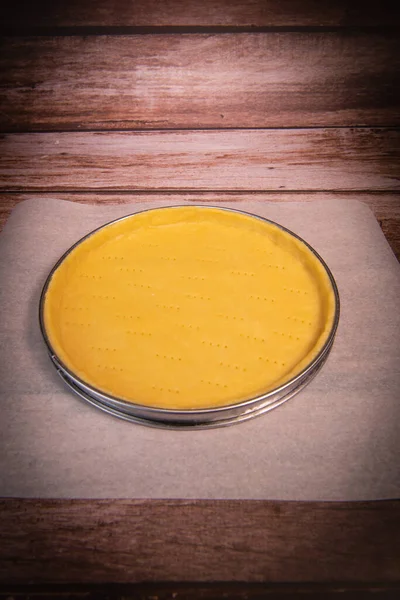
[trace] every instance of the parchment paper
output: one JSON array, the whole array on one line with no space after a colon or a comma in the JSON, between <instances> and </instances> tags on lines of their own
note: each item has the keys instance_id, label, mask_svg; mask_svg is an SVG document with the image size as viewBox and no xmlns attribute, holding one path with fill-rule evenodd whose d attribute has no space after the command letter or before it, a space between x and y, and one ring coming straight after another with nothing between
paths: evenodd
<instances>
[{"instance_id":1,"label":"parchment paper","mask_svg":"<svg viewBox=\"0 0 400 600\"><path fill-rule=\"evenodd\" d=\"M83 402L63 385L48 357L38 328L38 303L42 286L52 265L77 239L101 224L141 209L169 204L159 202L118 206L87 206L58 200L38 199L25 201L15 209L0 236L0 496L84 498L153 498L355 500L400 497L400 268L370 210L360 203L341 200L286 204L247 202L221 204L260 214L278 222L305 238L324 258L336 278L341 298L341 319L333 350L321 372L306 389L282 406L258 418L226 428L200 431L172 431L149 428L117 419Z\"/></svg>"}]
</instances>

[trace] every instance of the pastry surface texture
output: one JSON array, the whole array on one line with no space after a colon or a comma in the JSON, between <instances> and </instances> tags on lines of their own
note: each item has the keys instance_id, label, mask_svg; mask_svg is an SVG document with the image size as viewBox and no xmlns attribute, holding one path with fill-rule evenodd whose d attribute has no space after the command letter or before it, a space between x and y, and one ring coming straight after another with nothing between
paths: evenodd
<instances>
[{"instance_id":1,"label":"pastry surface texture","mask_svg":"<svg viewBox=\"0 0 400 600\"><path fill-rule=\"evenodd\" d=\"M310 364L326 343L332 329L335 311L335 297L330 278L320 260L302 241L274 224L239 212L207 207L173 207L142 212L110 224L95 232L74 248L53 272L44 297L44 324L48 340L56 356L71 373L99 391L129 402L168 409L200 409L233 404L255 398L288 382Z\"/></svg>"}]
</instances>

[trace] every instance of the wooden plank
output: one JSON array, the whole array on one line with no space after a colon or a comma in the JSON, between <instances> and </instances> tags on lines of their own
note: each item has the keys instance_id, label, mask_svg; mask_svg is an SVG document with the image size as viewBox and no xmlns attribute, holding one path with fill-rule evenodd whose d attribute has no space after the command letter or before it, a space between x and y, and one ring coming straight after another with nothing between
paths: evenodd
<instances>
[{"instance_id":1,"label":"wooden plank","mask_svg":"<svg viewBox=\"0 0 400 600\"><path fill-rule=\"evenodd\" d=\"M136 584L74 584L4 585L0 587L0 600L140 600L215 600L221 598L228 598L232 600L293 600L297 598L301 600L398 600L400 593L400 584L394 584L317 584L310 583L284 584L254 583L232 582L217 583L148 582Z\"/></svg>"},{"instance_id":2,"label":"wooden plank","mask_svg":"<svg viewBox=\"0 0 400 600\"><path fill-rule=\"evenodd\" d=\"M21 201L37 196L44 198L57 198L81 203L100 204L129 204L138 201L163 201L167 202L190 201L197 203L206 202L210 203L233 202L250 198L259 202L311 202L315 200L328 200L336 198L344 199L349 202L360 201L370 207L379 222L386 237L396 257L400 262L400 194L380 193L339 193L331 192L327 193L315 192L300 193L290 192L271 193L250 192L240 193L218 192L163 192L151 194L144 192L121 194L117 192L112 193L86 192L60 192L42 192L38 193L0 193L0 232L3 227L12 209Z\"/></svg>"},{"instance_id":3,"label":"wooden plank","mask_svg":"<svg viewBox=\"0 0 400 600\"><path fill-rule=\"evenodd\" d=\"M400 123L400 36L395 33L242 33L236 34L28 37L4 38L0 61L0 129L4 131L103 129L297 127L313 126L395 125Z\"/></svg>"},{"instance_id":4,"label":"wooden plank","mask_svg":"<svg viewBox=\"0 0 400 600\"><path fill-rule=\"evenodd\" d=\"M165 0L161 3L157 0L115 0L111 3L106 0L70 0L66 3L43 0L38 0L33 3L28 0L18 0L12 3L3 3L0 13L1 20L5 26L37 26L137 26L201 26L205 27L214 26L329 26L392 25L398 21L399 13L397 7L385 0L378 3L370 3L358 0L337 0L333 2L316 2L312 0L226 0Z\"/></svg>"},{"instance_id":5,"label":"wooden plank","mask_svg":"<svg viewBox=\"0 0 400 600\"><path fill-rule=\"evenodd\" d=\"M106 132L6 134L0 138L0 189L7 191L92 191L96 190L113 191L208 190L219 191L328 191L395 191L400 189L400 129L325 129L204 131L129 132L111 133Z\"/></svg>"},{"instance_id":6,"label":"wooden plank","mask_svg":"<svg viewBox=\"0 0 400 600\"><path fill-rule=\"evenodd\" d=\"M246 501L28 500L3 499L0 503L0 529L3 535L0 550L0 582L37 583L83 583L164 581L331 582L400 582L400 501L347 503Z\"/></svg>"},{"instance_id":7,"label":"wooden plank","mask_svg":"<svg viewBox=\"0 0 400 600\"><path fill-rule=\"evenodd\" d=\"M378 219L382 230L392 249L395 255L400 263L400 219L396 218L389 217L385 218Z\"/></svg>"}]
</instances>

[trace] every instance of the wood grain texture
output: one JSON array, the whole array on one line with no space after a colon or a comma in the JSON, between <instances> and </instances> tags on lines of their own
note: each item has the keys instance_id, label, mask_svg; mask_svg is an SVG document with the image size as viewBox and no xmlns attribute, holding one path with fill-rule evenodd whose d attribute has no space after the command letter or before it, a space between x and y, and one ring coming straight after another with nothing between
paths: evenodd
<instances>
[{"instance_id":1,"label":"wood grain texture","mask_svg":"<svg viewBox=\"0 0 400 600\"><path fill-rule=\"evenodd\" d=\"M185 201L216 203L223 202L234 202L250 198L259 202L310 202L317 200L345 199L349 202L360 201L370 207L379 223L396 257L400 262L400 194L380 193L359 193L331 192L327 193L321 192L304 193L298 192L263 193L257 192L234 193L226 192L199 192L195 193L185 192L168 192L150 193L142 192L121 194L117 192L73 192L5 193L0 193L0 232L12 210L19 203L32 197L51 198L56 197L62 199L81 203L100 204L128 204L138 201L156 201L175 202L180 200Z\"/></svg>"},{"instance_id":2,"label":"wood grain texture","mask_svg":"<svg viewBox=\"0 0 400 600\"><path fill-rule=\"evenodd\" d=\"M333 2L316 2L312 0L226 0L165 0L161 3L157 0L115 0L111 2L104 0L38 0L33 3L29 0L17 0L12 3L3 3L0 14L3 25L19 27L23 25L31 27L37 26L186 26L322 26L392 25L398 22L399 12L396 6L386 0L376 3L370 3L358 0L337 0Z\"/></svg>"},{"instance_id":3,"label":"wood grain texture","mask_svg":"<svg viewBox=\"0 0 400 600\"><path fill-rule=\"evenodd\" d=\"M333 126L368 125L373 126L400 124L400 36L396 33L332 33L248 33L212 35L173 35L9 37L4 39L0 55L0 129L4 131L116 129L221 128Z\"/></svg>"},{"instance_id":4,"label":"wood grain texture","mask_svg":"<svg viewBox=\"0 0 400 600\"><path fill-rule=\"evenodd\" d=\"M12 584L0 586L0 600L188 600L214 600L224 598L235 600L292 600L301 598L303 600L398 600L400 593L400 584L375 584L370 585L350 584L315 584L311 583L283 584L231 582L208 583L192 582L165 582L161 583L115 584L52 584L24 585Z\"/></svg>"},{"instance_id":5,"label":"wood grain texture","mask_svg":"<svg viewBox=\"0 0 400 600\"><path fill-rule=\"evenodd\" d=\"M0 189L20 191L95 191L171 190L254 191L328 191L395 191L400 189L400 129L328 129L200 131L129 132L111 133L106 132L6 134L0 138Z\"/></svg>"},{"instance_id":6,"label":"wood grain texture","mask_svg":"<svg viewBox=\"0 0 400 600\"><path fill-rule=\"evenodd\" d=\"M314 503L247 501L198 501L72 500L27 500L5 499L0 502L0 528L3 536L0 548L0 582L39 583L71 582L82 583L164 581L331 582L400 582L400 502Z\"/></svg>"}]
</instances>

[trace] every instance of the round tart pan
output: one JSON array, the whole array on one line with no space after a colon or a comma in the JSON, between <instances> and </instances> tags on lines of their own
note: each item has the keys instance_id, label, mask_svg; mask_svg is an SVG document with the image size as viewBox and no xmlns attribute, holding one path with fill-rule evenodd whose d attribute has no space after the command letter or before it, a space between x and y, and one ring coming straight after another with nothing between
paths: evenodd
<instances>
[{"instance_id":1,"label":"round tart pan","mask_svg":"<svg viewBox=\"0 0 400 600\"><path fill-rule=\"evenodd\" d=\"M277 224L257 216L231 209L191 205L153 209L116 220L86 235L61 257L48 276L41 295L39 313L41 330L52 361L65 383L80 397L108 413L137 423L170 428L203 428L227 425L251 418L278 406L301 390L321 368L331 349L339 319L339 295L333 276L320 256L301 238Z\"/></svg>"}]
</instances>

